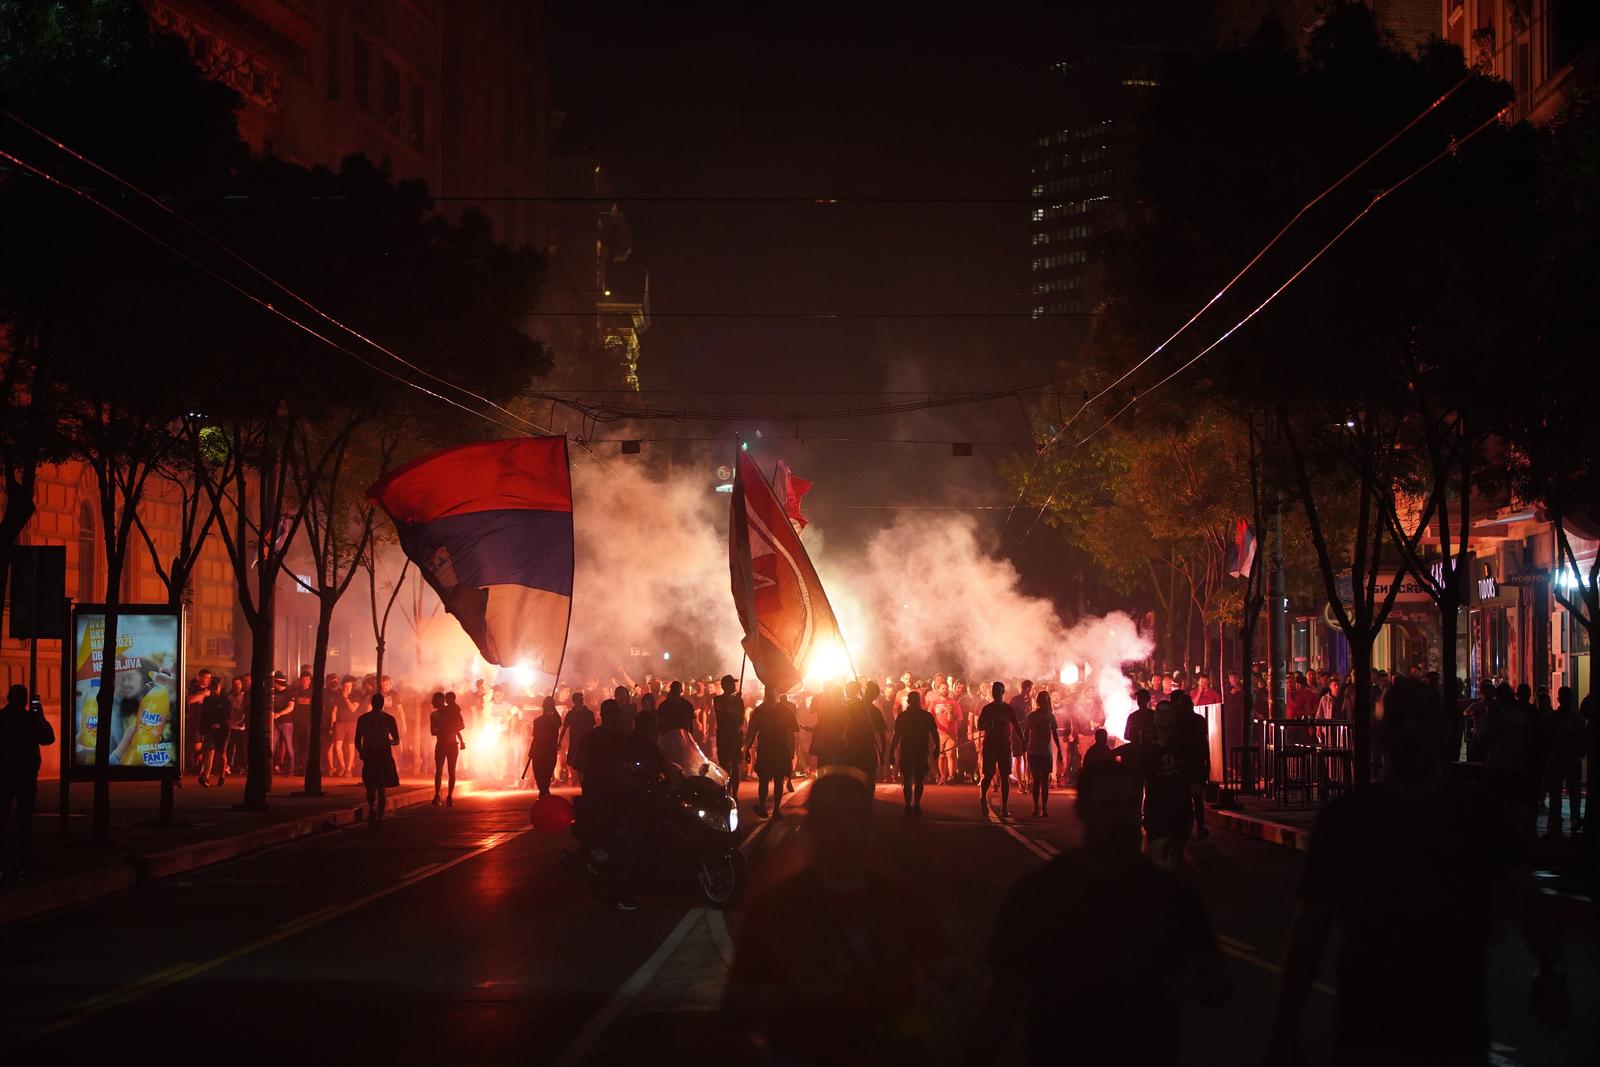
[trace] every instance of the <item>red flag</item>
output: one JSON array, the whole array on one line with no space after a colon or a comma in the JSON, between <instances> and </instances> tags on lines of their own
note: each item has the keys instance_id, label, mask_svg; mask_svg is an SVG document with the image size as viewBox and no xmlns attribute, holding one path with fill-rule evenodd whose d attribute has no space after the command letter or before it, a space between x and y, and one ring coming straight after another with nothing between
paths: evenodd
<instances>
[{"instance_id":1,"label":"red flag","mask_svg":"<svg viewBox=\"0 0 1600 1067\"><path fill-rule=\"evenodd\" d=\"M777 465L774 480L774 494L783 502L786 515L798 528L802 529L809 523L801 511L802 497L813 488L813 482L794 476L786 462L780 460Z\"/></svg>"},{"instance_id":2,"label":"red flag","mask_svg":"<svg viewBox=\"0 0 1600 1067\"><path fill-rule=\"evenodd\" d=\"M766 686L785 693L800 682L814 653L844 648L837 622L816 572L782 502L767 483L754 459L741 450L738 456L731 509L729 546L733 599L746 635L743 644L755 673Z\"/></svg>"}]
</instances>

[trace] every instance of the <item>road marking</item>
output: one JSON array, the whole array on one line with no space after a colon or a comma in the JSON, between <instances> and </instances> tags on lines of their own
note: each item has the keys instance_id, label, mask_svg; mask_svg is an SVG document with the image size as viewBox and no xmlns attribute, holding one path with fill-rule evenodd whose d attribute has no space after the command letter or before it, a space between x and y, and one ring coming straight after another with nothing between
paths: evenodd
<instances>
[{"instance_id":1,"label":"road marking","mask_svg":"<svg viewBox=\"0 0 1600 1067\"><path fill-rule=\"evenodd\" d=\"M553 1067L565 1067L587 1061L595 1046L605 1033L648 985L695 925L705 914L705 909L697 908L688 911L647 960L621 985L606 1004L589 1021L553 1061Z\"/></svg>"},{"instance_id":2,"label":"road marking","mask_svg":"<svg viewBox=\"0 0 1600 1067\"><path fill-rule=\"evenodd\" d=\"M1046 842L1036 841L1023 834L1008 822L1003 820L991 809L987 813L988 820L1001 828L1008 834L1041 859L1047 862L1057 857L1060 852Z\"/></svg>"},{"instance_id":3,"label":"road marking","mask_svg":"<svg viewBox=\"0 0 1600 1067\"><path fill-rule=\"evenodd\" d=\"M384 888L342 905L332 905L280 926L276 931L238 948L201 962L177 965L75 1006L70 1014L0 1048L6 1050L22 1047L73 1027L107 1010L133 1001L149 993L191 979L286 939L303 931L354 911L475 858L529 831L532 827L486 837L480 847L448 861L403 876Z\"/></svg>"},{"instance_id":4,"label":"road marking","mask_svg":"<svg viewBox=\"0 0 1600 1067\"><path fill-rule=\"evenodd\" d=\"M291 919L279 924L278 929L296 928L314 922L319 918L337 909L340 905L334 904L329 904L297 918Z\"/></svg>"},{"instance_id":5,"label":"road marking","mask_svg":"<svg viewBox=\"0 0 1600 1067\"><path fill-rule=\"evenodd\" d=\"M734 958L734 948L724 915L721 911L707 909L706 913L707 925L713 940L726 967L731 971Z\"/></svg>"},{"instance_id":6,"label":"road marking","mask_svg":"<svg viewBox=\"0 0 1600 1067\"><path fill-rule=\"evenodd\" d=\"M1259 951L1247 942L1220 933L1216 934L1220 949L1224 954L1256 966L1275 974L1281 973L1281 967L1259 955ZM1024 835L1008 822L1001 819L991 809L987 814L988 821L998 826L1041 859L1047 862L1061 853L1048 843L1034 840ZM1335 994L1335 990L1322 982L1315 982L1312 987L1318 992L1331 996Z\"/></svg>"}]
</instances>

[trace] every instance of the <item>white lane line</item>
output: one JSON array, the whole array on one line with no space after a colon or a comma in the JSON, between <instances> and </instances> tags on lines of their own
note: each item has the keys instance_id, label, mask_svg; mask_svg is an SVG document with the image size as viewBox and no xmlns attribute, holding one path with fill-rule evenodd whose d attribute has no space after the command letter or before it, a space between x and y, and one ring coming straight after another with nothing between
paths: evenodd
<instances>
[{"instance_id":1,"label":"white lane line","mask_svg":"<svg viewBox=\"0 0 1600 1067\"><path fill-rule=\"evenodd\" d=\"M1276 974L1280 973L1282 967L1258 955L1259 950L1247 942L1218 933L1219 948L1224 954ZM991 810L988 814L988 820L1001 828L1041 859L1047 862L1059 855L1059 851L1047 843L1036 841L1027 837L1009 823L1002 820ZM1331 996L1335 994L1335 989L1319 981L1313 984L1314 991Z\"/></svg>"},{"instance_id":2,"label":"white lane line","mask_svg":"<svg viewBox=\"0 0 1600 1067\"><path fill-rule=\"evenodd\" d=\"M623 1015L637 997L648 985L695 925L705 914L705 909L697 908L688 911L647 960L622 984L602 1008L567 1045L553 1062L553 1067L566 1067L585 1062L596 1045L615 1021Z\"/></svg>"},{"instance_id":3,"label":"white lane line","mask_svg":"<svg viewBox=\"0 0 1600 1067\"><path fill-rule=\"evenodd\" d=\"M1058 851L1046 842L1036 841L1023 834L1008 822L1003 820L991 810L987 814L988 820L999 827L1041 859L1047 862L1059 855Z\"/></svg>"},{"instance_id":4,"label":"white lane line","mask_svg":"<svg viewBox=\"0 0 1600 1067\"><path fill-rule=\"evenodd\" d=\"M706 909L706 916L708 928L719 953L726 967L731 971L734 958L734 947L724 914L720 910Z\"/></svg>"}]
</instances>

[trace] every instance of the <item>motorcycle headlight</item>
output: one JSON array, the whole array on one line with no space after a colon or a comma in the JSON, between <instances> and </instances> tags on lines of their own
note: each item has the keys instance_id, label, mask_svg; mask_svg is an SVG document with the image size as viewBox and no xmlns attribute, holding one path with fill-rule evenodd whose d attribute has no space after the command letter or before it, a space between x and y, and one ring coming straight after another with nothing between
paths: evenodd
<instances>
[{"instance_id":1,"label":"motorcycle headlight","mask_svg":"<svg viewBox=\"0 0 1600 1067\"><path fill-rule=\"evenodd\" d=\"M737 811L735 807L730 806L726 812L712 808L701 808L695 809L695 813L700 820L711 829L723 832L731 832L737 828Z\"/></svg>"}]
</instances>

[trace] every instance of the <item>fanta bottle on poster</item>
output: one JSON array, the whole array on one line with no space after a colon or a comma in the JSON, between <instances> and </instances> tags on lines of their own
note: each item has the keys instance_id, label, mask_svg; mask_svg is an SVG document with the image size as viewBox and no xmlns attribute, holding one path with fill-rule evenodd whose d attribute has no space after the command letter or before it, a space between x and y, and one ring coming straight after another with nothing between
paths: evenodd
<instances>
[{"instance_id":1,"label":"fanta bottle on poster","mask_svg":"<svg viewBox=\"0 0 1600 1067\"><path fill-rule=\"evenodd\" d=\"M101 682L97 679L91 681L88 691L82 697L79 710L79 726L75 743L79 749L93 751L95 747L98 722L98 696Z\"/></svg>"},{"instance_id":2,"label":"fanta bottle on poster","mask_svg":"<svg viewBox=\"0 0 1600 1067\"><path fill-rule=\"evenodd\" d=\"M163 739L171 714L169 689L159 679L164 676L152 675L150 683L139 704L132 740L127 751L125 762L143 765L151 763L144 756L159 747Z\"/></svg>"}]
</instances>

